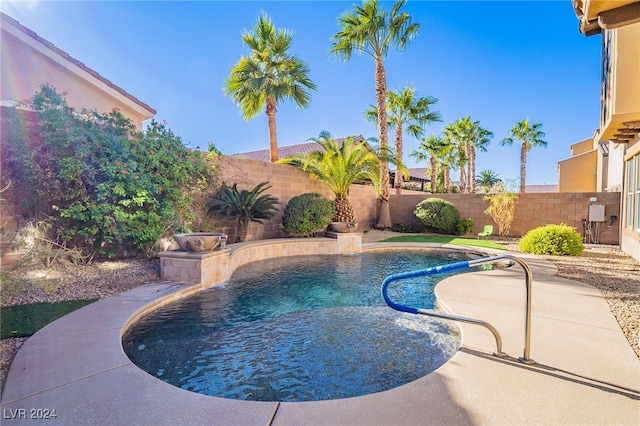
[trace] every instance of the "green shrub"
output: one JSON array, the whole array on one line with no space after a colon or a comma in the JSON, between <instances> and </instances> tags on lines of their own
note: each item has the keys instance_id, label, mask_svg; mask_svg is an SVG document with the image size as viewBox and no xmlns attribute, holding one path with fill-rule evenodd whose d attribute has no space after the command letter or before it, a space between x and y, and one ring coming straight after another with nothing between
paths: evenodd
<instances>
[{"instance_id":1,"label":"green shrub","mask_svg":"<svg viewBox=\"0 0 640 426\"><path fill-rule=\"evenodd\" d=\"M428 198L419 203L415 208L414 213L417 218L425 227L448 234L456 234L459 220L459 214L457 209L448 201L438 198Z\"/></svg>"},{"instance_id":2,"label":"green shrub","mask_svg":"<svg viewBox=\"0 0 640 426\"><path fill-rule=\"evenodd\" d=\"M391 226L391 231L401 233L419 233L422 231L418 225L408 224L396 223Z\"/></svg>"},{"instance_id":3,"label":"green shrub","mask_svg":"<svg viewBox=\"0 0 640 426\"><path fill-rule=\"evenodd\" d=\"M469 219L460 219L457 224L457 230L459 235L461 235L465 236L470 234L473 229L474 225L474 223L472 219L468 218Z\"/></svg>"},{"instance_id":4,"label":"green shrub","mask_svg":"<svg viewBox=\"0 0 640 426\"><path fill-rule=\"evenodd\" d=\"M331 222L334 214L334 203L330 200L323 197L317 193L306 193L290 199L285 208L280 229L286 233L291 235L302 236L312 236L319 232L323 231Z\"/></svg>"},{"instance_id":5,"label":"green shrub","mask_svg":"<svg viewBox=\"0 0 640 426\"><path fill-rule=\"evenodd\" d=\"M564 255L580 255L584 249L580 235L576 229L565 224L558 225L547 225L532 229L523 237L518 245L522 252L535 254Z\"/></svg>"},{"instance_id":6,"label":"green shrub","mask_svg":"<svg viewBox=\"0 0 640 426\"><path fill-rule=\"evenodd\" d=\"M32 112L29 132L21 132L18 125L21 112L14 109L6 112L12 123L2 135L2 148L0 152L4 178L11 179L20 198L23 215L28 218L46 218L50 228L48 238L58 244L65 244L69 248L77 247L94 254L116 255L151 251L154 243L167 230L181 226L189 227L194 218L191 202L194 188L203 185L210 180L209 168L199 151L188 149L183 143L165 124L152 120L144 132L137 132L132 122L116 109L102 115L95 111L75 111L53 87L44 84L31 101Z\"/></svg>"}]
</instances>

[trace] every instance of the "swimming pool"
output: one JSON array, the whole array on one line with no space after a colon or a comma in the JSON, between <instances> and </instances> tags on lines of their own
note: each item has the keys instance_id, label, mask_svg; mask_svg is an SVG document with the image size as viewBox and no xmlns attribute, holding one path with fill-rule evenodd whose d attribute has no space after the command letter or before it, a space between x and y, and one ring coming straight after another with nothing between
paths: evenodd
<instances>
[{"instance_id":1,"label":"swimming pool","mask_svg":"<svg viewBox=\"0 0 640 426\"><path fill-rule=\"evenodd\" d=\"M379 293L380 282L389 274L465 259L463 252L433 254L425 251L383 251L350 256L325 255L288 257L253 262L237 269L228 282L154 311L133 325L122 338L125 352L136 365L158 378L181 388L208 395L235 399L261 401L311 401L352 397L391 389L426 375L447 361L459 348L459 338L456 326L436 319L396 312L386 307ZM435 302L433 286L448 275L407 280L392 291L394 299L410 305L433 309Z\"/></svg>"}]
</instances>

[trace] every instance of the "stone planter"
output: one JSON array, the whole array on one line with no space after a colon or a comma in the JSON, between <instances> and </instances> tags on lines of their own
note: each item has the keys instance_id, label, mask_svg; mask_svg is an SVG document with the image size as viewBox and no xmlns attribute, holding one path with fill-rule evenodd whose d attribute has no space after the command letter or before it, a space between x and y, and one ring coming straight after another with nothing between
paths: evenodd
<instances>
[{"instance_id":1,"label":"stone planter","mask_svg":"<svg viewBox=\"0 0 640 426\"><path fill-rule=\"evenodd\" d=\"M351 233L356 231L357 229L358 224L355 222L332 222L331 224L331 228L334 232L341 233Z\"/></svg>"},{"instance_id":2,"label":"stone planter","mask_svg":"<svg viewBox=\"0 0 640 426\"><path fill-rule=\"evenodd\" d=\"M190 252L203 252L212 251L216 249L221 250L225 248L227 239L227 235L223 233L187 233L183 234L175 234L173 237L180 248L182 250Z\"/></svg>"}]
</instances>

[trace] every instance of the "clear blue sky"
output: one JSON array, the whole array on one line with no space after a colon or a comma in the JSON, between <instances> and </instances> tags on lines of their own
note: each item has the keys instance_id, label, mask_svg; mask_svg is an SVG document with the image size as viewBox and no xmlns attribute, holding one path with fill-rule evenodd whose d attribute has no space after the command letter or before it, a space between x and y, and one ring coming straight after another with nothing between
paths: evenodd
<instances>
[{"instance_id":1,"label":"clear blue sky","mask_svg":"<svg viewBox=\"0 0 640 426\"><path fill-rule=\"evenodd\" d=\"M378 136L375 126L364 119L363 110L374 101L374 64L370 56L354 56L350 62L341 62L329 53L332 38L339 30L336 18L358 1L215 1L177 2L1 1L1 10L157 110L156 119L163 121L190 146L205 149L210 140L225 154L269 148L266 116L261 114L249 122L242 120L238 109L220 88L233 65L247 51L240 38L243 29L251 30L262 10L269 14L277 28L287 28L295 34L292 51L309 65L311 78L318 86L309 109L297 110L292 102L280 106L277 116L279 146L301 143L327 129L334 137L361 134L365 137ZM418 37L401 54L392 50L385 62L389 89L398 89L413 83L420 96L433 96L440 100L433 108L441 112L444 122L428 126L425 132L439 134L445 125L467 115L495 134L487 153L479 153L476 172L491 169L504 179L519 178L519 146L503 147L499 145L511 126L525 118L541 123L549 148L534 148L528 156L527 184L557 184L557 162L570 156L569 146L591 136L599 123L601 36L587 37L580 34L571 1L409 1L405 9L421 27ZM405 159L409 167L418 167L408 156L418 145L417 139L405 137Z\"/></svg>"}]
</instances>

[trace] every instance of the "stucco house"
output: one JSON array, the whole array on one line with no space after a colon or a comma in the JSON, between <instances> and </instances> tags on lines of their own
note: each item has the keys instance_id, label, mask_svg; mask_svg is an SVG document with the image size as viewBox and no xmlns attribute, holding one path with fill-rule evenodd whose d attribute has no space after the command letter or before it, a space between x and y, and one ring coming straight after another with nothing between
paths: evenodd
<instances>
[{"instance_id":1,"label":"stucco house","mask_svg":"<svg viewBox=\"0 0 640 426\"><path fill-rule=\"evenodd\" d=\"M621 192L620 227L620 246L624 251L640 261L640 43L640 0L571 0L579 23L579 31L586 36L602 35L602 49L601 114L599 126L591 138L572 145L572 157L559 163L559 191L585 192L592 191Z\"/></svg>"},{"instance_id":2,"label":"stucco house","mask_svg":"<svg viewBox=\"0 0 640 426\"><path fill-rule=\"evenodd\" d=\"M40 90L40 86L45 83L52 85L60 93L67 92L66 99L68 104L76 109L96 110L101 113L110 111L116 106L125 117L132 120L138 129L142 131L142 123L156 114L155 110L84 64L4 13L0 12L0 100L3 106L13 106L16 102L29 99Z\"/></svg>"}]
</instances>

